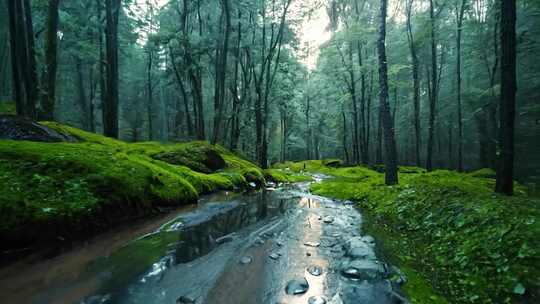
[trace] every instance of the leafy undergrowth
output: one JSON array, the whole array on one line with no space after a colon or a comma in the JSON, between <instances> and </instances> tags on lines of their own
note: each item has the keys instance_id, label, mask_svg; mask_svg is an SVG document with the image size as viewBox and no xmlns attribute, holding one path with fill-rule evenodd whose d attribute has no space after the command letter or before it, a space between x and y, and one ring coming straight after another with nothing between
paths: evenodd
<instances>
[{"instance_id":1,"label":"leafy undergrowth","mask_svg":"<svg viewBox=\"0 0 540 304\"><path fill-rule=\"evenodd\" d=\"M264 183L263 171L252 163L236 156L222 147L211 145L205 142L198 142L164 145L156 143L130 144L54 123L43 123L50 127L79 139L79 143L48 143L21 141L0 140L0 238L2 251L9 251L46 245L50 242L83 238L116 223L155 212L158 206L176 206L195 202L200 195L220 190L242 189L253 183L260 185Z\"/></svg>"},{"instance_id":2,"label":"leafy undergrowth","mask_svg":"<svg viewBox=\"0 0 540 304\"><path fill-rule=\"evenodd\" d=\"M426 174L423 169L405 168L400 169L400 186L385 187L383 174L364 167L328 168L321 163L312 161L307 164L307 169L327 174L335 177L312 185L312 191L320 195L355 201L365 212L369 220L368 230L376 234L387 250L409 276L410 281L404 288L414 303L445 303L445 301L427 288L424 280L451 303L540 303L540 201L527 195L525 189L517 184L517 194L513 197L493 194L494 183L493 172L488 169L466 174L448 171L436 171ZM294 167L289 164L280 164L281 168L303 168L303 163L295 163Z\"/></svg>"}]
</instances>

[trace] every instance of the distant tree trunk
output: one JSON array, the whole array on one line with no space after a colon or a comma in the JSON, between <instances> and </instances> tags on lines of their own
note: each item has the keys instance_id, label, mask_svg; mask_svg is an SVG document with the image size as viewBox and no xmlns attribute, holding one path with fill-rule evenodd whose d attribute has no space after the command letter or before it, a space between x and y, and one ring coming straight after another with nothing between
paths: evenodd
<instances>
[{"instance_id":1,"label":"distant tree trunk","mask_svg":"<svg viewBox=\"0 0 540 304\"><path fill-rule=\"evenodd\" d=\"M118 64L118 20L121 7L121 0L106 0L106 28L105 32L106 36L106 53L107 57L106 72L107 87L106 94L106 100L103 111L104 135L113 138L118 138L119 134L118 119L118 101L119 97L118 86L119 77Z\"/></svg>"},{"instance_id":2,"label":"distant tree trunk","mask_svg":"<svg viewBox=\"0 0 540 304\"><path fill-rule=\"evenodd\" d=\"M148 133L148 140L151 141L153 140L153 133L154 129L153 124L153 92L152 77L153 55L152 51L149 46L148 52L147 73L147 110Z\"/></svg>"},{"instance_id":3,"label":"distant tree trunk","mask_svg":"<svg viewBox=\"0 0 540 304\"><path fill-rule=\"evenodd\" d=\"M457 95L458 137L458 165L457 167L459 172L463 172L463 125L462 102L462 93L461 62L461 48L462 28L465 9L467 2L466 0L462 0L461 5L457 11L457 36L456 40L457 50L456 75L457 89Z\"/></svg>"},{"instance_id":4,"label":"distant tree trunk","mask_svg":"<svg viewBox=\"0 0 540 304\"><path fill-rule=\"evenodd\" d=\"M60 0L48 0L48 6L47 25L45 47L45 78L42 82L44 87L43 88L44 93L42 99L41 109L39 117L40 120L45 120L50 121L54 120L55 93L56 87L57 57L57 36L59 20L59 4Z\"/></svg>"},{"instance_id":5,"label":"distant tree trunk","mask_svg":"<svg viewBox=\"0 0 540 304\"><path fill-rule=\"evenodd\" d=\"M426 169L430 172L433 168L433 153L435 130L436 108L438 92L438 75L437 52L435 26L435 15L434 0L429 0L430 6L430 25L431 47L431 75L429 111L429 120L428 137L427 150Z\"/></svg>"},{"instance_id":6,"label":"distant tree trunk","mask_svg":"<svg viewBox=\"0 0 540 304\"><path fill-rule=\"evenodd\" d=\"M183 79L178 69L175 56L171 46L169 46L169 51L171 58L171 64L173 68L174 73L181 92L184 110L186 117L187 132L189 137L194 136L194 131L193 124L191 116L189 109L188 95L185 87ZM179 119L181 118L177 117L176 124L178 126L181 124ZM177 111L180 112L180 106L177 106Z\"/></svg>"},{"instance_id":7,"label":"distant tree trunk","mask_svg":"<svg viewBox=\"0 0 540 304\"><path fill-rule=\"evenodd\" d=\"M76 83L78 99L81 111L81 122L84 130L90 130L90 122L88 118L89 109L84 86L83 67L82 61L80 57L76 55L75 59L76 77Z\"/></svg>"},{"instance_id":8,"label":"distant tree trunk","mask_svg":"<svg viewBox=\"0 0 540 304\"><path fill-rule=\"evenodd\" d=\"M349 89L351 94L353 110L353 160L356 164L360 162L360 154L359 135L358 116L359 118L358 110L356 86L356 76L354 72L353 60L352 51L352 45L350 45L348 49L349 58L349 62L350 66L349 65L350 84Z\"/></svg>"},{"instance_id":9,"label":"distant tree trunk","mask_svg":"<svg viewBox=\"0 0 540 304\"><path fill-rule=\"evenodd\" d=\"M363 64L362 55L362 46L360 41L357 42L358 56L359 65L361 72L360 71L361 83L361 91L360 114L360 159L363 164L368 164L369 160L369 147L367 131L366 106L366 92L367 88L366 79L366 75Z\"/></svg>"},{"instance_id":10,"label":"distant tree trunk","mask_svg":"<svg viewBox=\"0 0 540 304\"><path fill-rule=\"evenodd\" d=\"M394 126L390 112L388 90L388 78L386 49L385 45L386 33L387 0L381 0L380 9L380 17L379 36L377 42L377 46L379 62L379 70L380 98L380 112L383 126L385 150L385 183L388 185L394 185L398 183L397 152L394 130Z\"/></svg>"},{"instance_id":11,"label":"distant tree trunk","mask_svg":"<svg viewBox=\"0 0 540 304\"><path fill-rule=\"evenodd\" d=\"M416 44L413 33L412 22L412 7L414 0L408 0L406 8L407 22L407 29L408 39L412 62L413 94L413 113L414 135L414 156L416 166L421 166L420 153L421 140L420 117L420 89L419 66L419 61L417 53Z\"/></svg>"},{"instance_id":12,"label":"distant tree trunk","mask_svg":"<svg viewBox=\"0 0 540 304\"><path fill-rule=\"evenodd\" d=\"M513 194L514 148L514 138L516 83L516 1L510 0L501 0L501 45L502 49L501 64L501 85L500 108L500 142L499 146L500 156L497 169L496 192L511 195Z\"/></svg>"},{"instance_id":13,"label":"distant tree trunk","mask_svg":"<svg viewBox=\"0 0 540 304\"><path fill-rule=\"evenodd\" d=\"M346 116L344 111L342 111L343 127L343 137L342 141L343 147L343 151L345 159L345 163L348 164L350 163L350 159L348 150L347 145L347 125Z\"/></svg>"},{"instance_id":14,"label":"distant tree trunk","mask_svg":"<svg viewBox=\"0 0 540 304\"><path fill-rule=\"evenodd\" d=\"M236 151L238 147L239 133L239 128L240 122L239 118L240 112L240 105L242 97L239 97L238 86L239 76L239 72L241 61L241 54L242 32L242 14L241 10L238 10L237 38L236 45L234 52L235 57L234 74L234 80L231 84L231 88L230 89L232 97L231 100L232 104L231 127L230 142L230 146L229 146L232 151ZM244 68L241 70L244 71Z\"/></svg>"},{"instance_id":15,"label":"distant tree trunk","mask_svg":"<svg viewBox=\"0 0 540 304\"><path fill-rule=\"evenodd\" d=\"M8 2L9 19L10 37L13 83L13 90L17 113L19 115L28 117L33 119L37 118L36 113L36 103L38 91L38 84L35 54L33 24L30 4L29 0L13 0Z\"/></svg>"},{"instance_id":16,"label":"distant tree trunk","mask_svg":"<svg viewBox=\"0 0 540 304\"><path fill-rule=\"evenodd\" d=\"M104 43L103 39L104 33L102 21L102 0L96 0L96 6L97 14L99 22L98 36L99 52L99 64L98 68L99 72L99 76L100 106L102 113L102 118L106 117L105 116L105 110L107 86L105 77L106 72L105 70L106 66L105 61L104 47ZM104 120L101 122L104 123Z\"/></svg>"},{"instance_id":17,"label":"distant tree trunk","mask_svg":"<svg viewBox=\"0 0 540 304\"><path fill-rule=\"evenodd\" d=\"M227 64L228 56L229 40L231 24L230 9L230 5L229 0L221 0L222 8L222 16L224 16L225 21L225 25L223 42L220 42L222 38L218 38L218 41L222 48L216 48L216 76L214 102L214 127L212 137L212 143L217 143L220 136L220 131L222 128L222 122L225 103Z\"/></svg>"},{"instance_id":18,"label":"distant tree trunk","mask_svg":"<svg viewBox=\"0 0 540 304\"><path fill-rule=\"evenodd\" d=\"M378 117L377 138L376 159L376 164L382 164L383 162L383 128L380 108L379 110Z\"/></svg>"},{"instance_id":19,"label":"distant tree trunk","mask_svg":"<svg viewBox=\"0 0 540 304\"><path fill-rule=\"evenodd\" d=\"M312 139L311 124L310 120L311 110L311 101L309 89L309 79L308 77L308 82L306 96L306 107L305 111L306 127L306 160L308 160L312 158Z\"/></svg>"}]
</instances>

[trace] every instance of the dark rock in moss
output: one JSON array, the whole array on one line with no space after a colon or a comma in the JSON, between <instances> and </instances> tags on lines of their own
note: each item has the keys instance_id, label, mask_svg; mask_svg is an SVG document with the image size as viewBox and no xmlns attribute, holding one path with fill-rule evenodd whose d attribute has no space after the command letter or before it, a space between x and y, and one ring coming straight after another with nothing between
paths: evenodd
<instances>
[{"instance_id":1,"label":"dark rock in moss","mask_svg":"<svg viewBox=\"0 0 540 304\"><path fill-rule=\"evenodd\" d=\"M29 119L21 117L9 115L0 115L0 139L20 140L46 142L76 142L77 140L73 137L69 135L61 133Z\"/></svg>"},{"instance_id":2,"label":"dark rock in moss","mask_svg":"<svg viewBox=\"0 0 540 304\"><path fill-rule=\"evenodd\" d=\"M337 159L332 159L328 160L323 160L322 164L328 167L337 168L342 166L343 164L343 162L341 160Z\"/></svg>"},{"instance_id":3,"label":"dark rock in moss","mask_svg":"<svg viewBox=\"0 0 540 304\"><path fill-rule=\"evenodd\" d=\"M212 173L226 167L226 163L221 154L209 145L204 143L199 144L194 144L177 149L152 155L152 158L166 162L175 165L182 165L199 172L206 173Z\"/></svg>"}]
</instances>

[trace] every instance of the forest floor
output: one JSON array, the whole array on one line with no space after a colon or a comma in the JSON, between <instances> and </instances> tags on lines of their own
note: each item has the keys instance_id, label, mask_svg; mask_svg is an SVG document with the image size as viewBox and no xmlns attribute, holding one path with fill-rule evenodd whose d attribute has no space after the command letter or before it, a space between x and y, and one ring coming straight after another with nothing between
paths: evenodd
<instances>
[{"instance_id":1,"label":"forest floor","mask_svg":"<svg viewBox=\"0 0 540 304\"><path fill-rule=\"evenodd\" d=\"M51 249L51 254L76 240L83 240L120 223L161 213L175 207L196 202L200 195L222 190L237 191L261 187L265 182L265 177L281 182L290 182L311 179L301 174L288 174L270 170L266 171L221 147L202 142L175 144L164 144L152 142L131 144L55 123L42 123L47 127L74 138L78 141L53 143L7 140L0 140L0 231L0 263L32 253L39 249Z\"/></svg>"},{"instance_id":2,"label":"forest floor","mask_svg":"<svg viewBox=\"0 0 540 304\"><path fill-rule=\"evenodd\" d=\"M307 161L295 163L290 162L275 166L284 172L320 172L334 177L311 185L311 191L318 195L356 202L367 222L364 228L381 242L384 254L407 274L410 282L403 289L414 303L540 303L540 200L527 195L527 189L516 183L516 196L510 197L494 194L494 172L486 169L468 173L440 170L429 173L420 168L400 167L400 185L390 187L384 186L384 175L365 166L336 168L337 161ZM433 290L444 296L445 300L433 294Z\"/></svg>"}]
</instances>

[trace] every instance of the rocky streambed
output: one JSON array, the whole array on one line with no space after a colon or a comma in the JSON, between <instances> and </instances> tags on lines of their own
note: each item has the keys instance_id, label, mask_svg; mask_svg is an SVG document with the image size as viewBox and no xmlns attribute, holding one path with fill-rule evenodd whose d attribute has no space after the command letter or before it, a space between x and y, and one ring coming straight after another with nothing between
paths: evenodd
<instances>
[{"instance_id":1,"label":"rocky streambed","mask_svg":"<svg viewBox=\"0 0 540 304\"><path fill-rule=\"evenodd\" d=\"M13 289L2 291L2 297L22 303L178 303L236 303L290 303L322 304L327 303L408 303L398 289L406 280L399 270L376 257L376 242L371 236L361 234L362 215L349 203L312 195L308 192L309 182L292 186L276 188L270 187L264 191L240 195L236 194L211 196L200 201L198 205L180 212L154 231L144 235L103 256L97 255L60 280L54 280L54 273L30 276L26 282L23 278L16 278L19 291L28 286L29 293L19 293L15 298ZM30 288L37 280L42 288Z\"/></svg>"}]
</instances>

